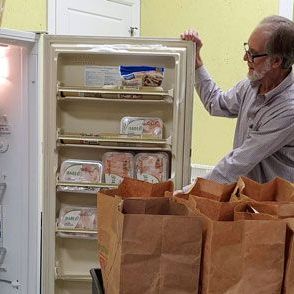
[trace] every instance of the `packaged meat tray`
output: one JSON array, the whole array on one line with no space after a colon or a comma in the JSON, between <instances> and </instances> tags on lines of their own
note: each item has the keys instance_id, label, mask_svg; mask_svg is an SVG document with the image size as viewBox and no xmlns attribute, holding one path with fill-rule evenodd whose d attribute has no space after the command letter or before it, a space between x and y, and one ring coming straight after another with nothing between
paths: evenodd
<instances>
[{"instance_id":1,"label":"packaged meat tray","mask_svg":"<svg viewBox=\"0 0 294 294\"><path fill-rule=\"evenodd\" d=\"M96 219L97 211L96 207L79 207L70 205L62 204L60 209L59 216L57 223L58 229L71 230L76 230L97 231L97 224ZM97 234L89 234L78 232L58 232L59 236L65 237L88 238L96 238Z\"/></svg>"},{"instance_id":2,"label":"packaged meat tray","mask_svg":"<svg viewBox=\"0 0 294 294\"><path fill-rule=\"evenodd\" d=\"M137 179L152 183L157 183L165 181L168 179L169 165L169 159L167 153L138 153L135 157L135 176Z\"/></svg>"},{"instance_id":3,"label":"packaged meat tray","mask_svg":"<svg viewBox=\"0 0 294 294\"><path fill-rule=\"evenodd\" d=\"M149 137L158 139L162 139L163 133L163 123L161 119L160 118L148 117L123 117L121 120L121 125L120 132L121 134L134 135L140 135L143 137Z\"/></svg>"},{"instance_id":4,"label":"packaged meat tray","mask_svg":"<svg viewBox=\"0 0 294 294\"><path fill-rule=\"evenodd\" d=\"M131 153L121 152L106 152L103 156L103 161L104 179L105 183L110 184L119 184L123 181L123 177L133 177L134 171L134 157Z\"/></svg>"},{"instance_id":5,"label":"packaged meat tray","mask_svg":"<svg viewBox=\"0 0 294 294\"><path fill-rule=\"evenodd\" d=\"M60 170L60 175L59 177L60 181L67 182L93 183L100 183L102 179L102 164L100 161L80 160L73 159L69 159L62 162Z\"/></svg>"}]
</instances>

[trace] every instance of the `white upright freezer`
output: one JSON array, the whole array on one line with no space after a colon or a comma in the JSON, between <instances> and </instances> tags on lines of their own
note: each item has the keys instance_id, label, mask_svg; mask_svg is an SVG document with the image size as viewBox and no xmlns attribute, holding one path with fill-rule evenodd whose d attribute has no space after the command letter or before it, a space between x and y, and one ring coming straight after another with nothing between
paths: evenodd
<instances>
[{"instance_id":1,"label":"white upright freezer","mask_svg":"<svg viewBox=\"0 0 294 294\"><path fill-rule=\"evenodd\" d=\"M20 224L32 233L35 238L29 238L22 233L21 242L6 245L7 252L15 252L23 246L27 247L27 261L31 255L35 260L35 266L28 262L33 269L30 274L37 283L36 289L28 290L18 286L20 293L30 294L39 293L38 276L41 280L41 294L62 294L91 293L91 280L89 272L91 268L99 266L98 261L96 231L84 229L72 230L59 227L58 219L61 208L67 205L74 207L96 207L96 190L102 187L114 187L112 183L105 183L105 177L99 182L90 184L82 182L66 182L60 175L60 167L65 160L75 160L102 161L105 152L128 152L135 156L141 153L164 154L168 159L167 177L173 180L177 189L190 182L191 131L192 123L194 68L194 47L192 43L174 39L110 38L43 35L43 58L38 58L40 66L36 66L35 76L39 76L40 80L34 79L34 83L28 83L27 90L33 84L36 93L40 83L43 95L37 93L35 100L28 94L30 107L22 109L22 97L15 104L15 108L20 107L28 120L27 125L29 136L19 135L19 148L23 157L28 157L27 162L12 158L19 163L18 168L29 170L24 176L17 173L12 175L14 182L25 178L28 185L35 189L19 202L19 209L35 218L35 223ZM164 69L163 83L158 87L123 87L119 85L101 85L101 72L116 69L122 66L151 66ZM122 117L153 118L160 118L163 123L162 137L134 136L120 135ZM3 233L3 241L13 234L9 229ZM11 197L16 203L19 199L17 193ZM16 274L10 280L20 281ZM38 250L34 253L36 248L41 248L42 259ZM40 47L37 36L35 47ZM6 215L6 223L12 222ZM24 124L20 123L19 128L25 128ZM10 210L14 209L13 205L8 204ZM16 213L16 217L21 221L21 216ZM6 161L4 170L10 164ZM10 185L7 179L7 192ZM40 262L41 272L37 266ZM8 280L6 276L2 278Z\"/></svg>"}]
</instances>

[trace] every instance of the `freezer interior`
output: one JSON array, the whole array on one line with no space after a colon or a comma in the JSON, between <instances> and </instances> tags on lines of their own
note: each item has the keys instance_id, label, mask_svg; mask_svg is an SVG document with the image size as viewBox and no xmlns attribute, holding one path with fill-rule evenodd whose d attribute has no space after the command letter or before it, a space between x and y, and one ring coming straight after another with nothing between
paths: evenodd
<instances>
[{"instance_id":1,"label":"freezer interior","mask_svg":"<svg viewBox=\"0 0 294 294\"><path fill-rule=\"evenodd\" d=\"M183 160L189 161L190 136L186 134L190 117L185 123L186 96L190 96L186 86L186 77L187 48L164 46L143 43L141 47L135 43L105 45L106 40L79 40L76 44L74 40L53 38L49 36L45 52L45 67L47 72L45 76L45 109L47 125L45 129L46 144L45 189L47 196L46 205L48 230L45 239L46 244L53 252L51 256L47 256L47 275L45 279L46 287L59 294L72 293L90 293L91 276L89 272L91 268L99 267L97 245L97 222L92 218L93 210L97 207L96 194L100 188L115 188L119 182L109 182L106 169L107 162L105 158L107 154L127 154L130 158L128 164L133 165L131 177L138 178L139 170L137 162L141 156L161 156L164 160L164 180L172 179L177 187L183 184ZM135 86L124 86L119 71L121 66L144 66L163 68L163 79L160 85L155 87ZM161 120L163 125L159 136L140 134L126 134L122 132L122 123L125 117L155 119ZM86 182L79 176L95 162L96 166L91 172L101 173L98 180L88 182L94 179L89 176ZM100 84L105 70L111 76L112 84ZM69 215L78 216L79 221L74 224ZM150 176L146 180L161 181ZM64 168L66 161L72 166ZM187 138L187 147L182 145ZM104 82L110 77L103 76ZM120 39L112 42L125 42ZM83 166L78 171L77 166Z\"/></svg>"}]
</instances>

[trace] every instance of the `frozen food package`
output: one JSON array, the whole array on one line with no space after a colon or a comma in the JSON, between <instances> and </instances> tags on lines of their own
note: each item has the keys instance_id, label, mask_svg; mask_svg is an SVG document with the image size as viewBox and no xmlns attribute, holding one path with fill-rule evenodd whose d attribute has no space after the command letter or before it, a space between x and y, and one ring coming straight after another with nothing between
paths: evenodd
<instances>
[{"instance_id":1,"label":"frozen food package","mask_svg":"<svg viewBox=\"0 0 294 294\"><path fill-rule=\"evenodd\" d=\"M161 86L163 80L164 74L164 68L160 67L144 66L145 65L141 66L120 66L120 70L122 78L122 86L135 87L157 87Z\"/></svg>"},{"instance_id":2,"label":"frozen food package","mask_svg":"<svg viewBox=\"0 0 294 294\"><path fill-rule=\"evenodd\" d=\"M96 230L97 228L96 217L96 207L79 207L71 205L62 204L59 213L58 228L62 229L66 229L89 230Z\"/></svg>"},{"instance_id":3,"label":"frozen food package","mask_svg":"<svg viewBox=\"0 0 294 294\"><path fill-rule=\"evenodd\" d=\"M118 66L86 66L84 72L84 76L85 86L88 87L95 87L114 86L120 86L121 84L120 70Z\"/></svg>"},{"instance_id":4,"label":"frozen food package","mask_svg":"<svg viewBox=\"0 0 294 294\"><path fill-rule=\"evenodd\" d=\"M126 152L106 152L103 156L103 163L104 179L105 183L110 184L119 184L123 181L123 177L133 177L134 171L134 158L133 154Z\"/></svg>"},{"instance_id":5,"label":"frozen food package","mask_svg":"<svg viewBox=\"0 0 294 294\"><path fill-rule=\"evenodd\" d=\"M97 211L96 207L80 207L66 204L62 204L60 209L59 216L57 223L58 229L69 230L83 230L96 232L97 228L97 223L96 219ZM97 236L95 233L93 234L78 232L58 232L59 236L65 237L96 238Z\"/></svg>"},{"instance_id":6,"label":"frozen food package","mask_svg":"<svg viewBox=\"0 0 294 294\"><path fill-rule=\"evenodd\" d=\"M60 175L59 177L60 181L67 182L93 183L100 183L102 180L102 164L100 161L80 160L74 159L70 159L62 162L60 169Z\"/></svg>"},{"instance_id":7,"label":"frozen food package","mask_svg":"<svg viewBox=\"0 0 294 294\"><path fill-rule=\"evenodd\" d=\"M169 158L167 154L163 152L158 153L138 153L135 157L135 179L141 180L152 183L157 183L165 181L168 179L169 167Z\"/></svg>"},{"instance_id":8,"label":"frozen food package","mask_svg":"<svg viewBox=\"0 0 294 294\"><path fill-rule=\"evenodd\" d=\"M162 139L163 133L163 123L161 119L160 118L150 117L124 117L121 120L120 134L135 135L140 135L144 137L150 137L158 139Z\"/></svg>"}]
</instances>

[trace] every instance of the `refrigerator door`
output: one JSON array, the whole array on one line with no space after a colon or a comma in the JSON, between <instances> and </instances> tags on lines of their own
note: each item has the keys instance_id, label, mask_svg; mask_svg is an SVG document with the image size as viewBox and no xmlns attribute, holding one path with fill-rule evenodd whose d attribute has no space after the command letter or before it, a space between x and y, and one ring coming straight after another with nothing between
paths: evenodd
<instances>
[{"instance_id":1,"label":"refrigerator door","mask_svg":"<svg viewBox=\"0 0 294 294\"><path fill-rule=\"evenodd\" d=\"M0 288L0 292L5 294L20 293L24 294L39 293L40 285L40 246L41 226L40 199L38 175L40 163L37 156L40 147L38 123L39 119L38 82L38 36L32 33L1 29L0 34Z\"/></svg>"},{"instance_id":2,"label":"refrigerator door","mask_svg":"<svg viewBox=\"0 0 294 294\"><path fill-rule=\"evenodd\" d=\"M168 178L173 180L177 189L190 182L190 159L195 49L192 42L186 42L173 39L113 38L49 36L45 36L44 82L45 126L44 130L45 140L45 156L44 183L46 192L44 202L44 265L43 286L47 293L91 293L89 268L98 267L97 244L91 230L67 231L61 228L63 212L73 206L78 207L96 207L96 196L95 191L101 187L110 187L117 183L116 178L107 175L106 157L121 158L132 158L127 163L131 165L140 157L157 156L156 165L159 177L144 174L144 168L135 165L133 176L151 181ZM144 86L125 86L130 83L141 83L143 74L133 74L126 76L136 79L121 82L120 66L144 66L163 69L162 85L158 80L158 76L147 75ZM87 168L80 162L86 160L91 161L92 166L104 161L102 183L83 184L80 176ZM70 163L72 164L66 175L73 176L75 183L64 183L64 169ZM150 134L157 123L157 137ZM157 87L146 87L149 82L157 84ZM123 134L132 131L132 136ZM164 123L161 131L160 121ZM89 169L87 175L91 178Z\"/></svg>"}]
</instances>

